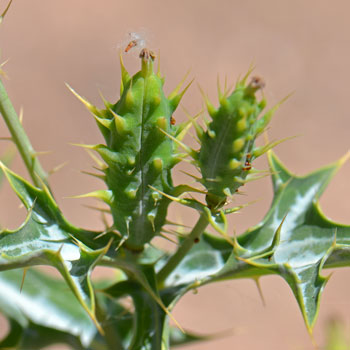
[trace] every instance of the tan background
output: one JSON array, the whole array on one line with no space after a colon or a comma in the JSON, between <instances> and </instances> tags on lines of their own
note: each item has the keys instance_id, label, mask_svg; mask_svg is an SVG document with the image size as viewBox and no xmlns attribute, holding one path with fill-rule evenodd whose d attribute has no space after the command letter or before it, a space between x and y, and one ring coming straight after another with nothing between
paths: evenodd
<instances>
[{"instance_id":1,"label":"tan background","mask_svg":"<svg viewBox=\"0 0 350 350\"><path fill-rule=\"evenodd\" d=\"M299 175L340 158L349 148L350 37L349 2L344 0L327 1L323 0L272 0L220 1L196 0L158 1L67 0L15 1L0 31L1 41L1 60L11 58L5 68L10 78L5 84L17 110L24 107L24 125L36 149L54 152L41 158L45 168L49 169L67 160L69 164L57 175L52 176L52 186L65 215L74 223L85 227L102 228L96 214L81 206L83 201L64 198L103 187L100 183L78 172L90 169L92 162L83 150L68 144L74 142L98 143L101 138L92 118L66 88L63 82L67 82L91 101L101 106L98 89L113 102L118 96L120 74L117 55L119 46L125 42L128 32L146 28L151 48L161 52L161 69L166 78L166 90L170 91L190 67L190 73L216 103L216 79L218 73L223 78L227 75L229 82L234 82L240 74L245 72L252 61L256 64L256 73L264 77L267 83L265 93L271 106L293 90L295 94L284 104L271 124L269 136L274 139L295 135L302 135L278 147L277 154ZM203 288L196 295L190 294L181 301L175 311L175 316L184 327L199 332L214 332L234 328L235 335L204 344L189 346L190 349L312 349L311 344L295 300L285 282L277 277L267 277L262 280L267 306L263 307L253 283L249 281L228 282ZM336 314L349 324L350 303L348 298L349 272L344 269L335 272L323 295L320 316L315 331L316 340L321 344L324 338L323 329L327 318ZM328 216L337 221L349 222L350 166L346 164L322 198L321 204ZM245 201L261 197L261 201L235 217L233 225L239 233L260 220L269 206L271 191L269 180L263 180L248 187ZM0 218L2 225L13 228L23 220L25 212L18 216L18 203L6 185L1 193ZM202 108L202 100L194 83L182 104L194 114ZM124 58L128 69L135 73L139 63L135 55L131 54ZM18 158L13 168L22 174L26 174ZM180 109L175 118L180 121L185 117ZM0 128L1 136L8 135L2 122ZM180 211L173 209L172 217L180 217ZM1 152L6 148L5 142L0 144ZM4 325L0 330L0 336L7 329Z\"/></svg>"}]
</instances>

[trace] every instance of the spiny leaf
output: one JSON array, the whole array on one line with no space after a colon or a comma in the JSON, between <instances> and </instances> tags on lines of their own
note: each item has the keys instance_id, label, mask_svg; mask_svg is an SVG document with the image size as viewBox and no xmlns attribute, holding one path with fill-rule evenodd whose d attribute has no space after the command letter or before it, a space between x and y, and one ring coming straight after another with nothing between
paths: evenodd
<instances>
[{"instance_id":1,"label":"spiny leaf","mask_svg":"<svg viewBox=\"0 0 350 350\"><path fill-rule=\"evenodd\" d=\"M269 162L271 167L274 190L274 198L270 209L261 224L250 230L240 238L240 243L248 250L255 251L267 248L283 218L287 214L280 233L280 242L270 257L251 261L255 266L274 268L288 283L293 291L303 314L308 330L311 332L317 317L321 293L328 279L321 276L320 271L329 259L349 266L349 260L339 258L341 252L346 253L349 248L350 226L338 224L327 219L321 211L318 202L321 195L329 182L339 168L344 163L345 158L305 176L299 177L289 172L276 156L269 151Z\"/></svg>"},{"instance_id":2,"label":"spiny leaf","mask_svg":"<svg viewBox=\"0 0 350 350\"><path fill-rule=\"evenodd\" d=\"M203 177L202 182L208 192L206 199L209 208L213 210L220 209L225 202L227 197L231 198L245 182L259 178L248 176L253 173L252 164L255 158L268 150L268 146L264 149L256 150L254 143L259 134L263 131L277 108L274 108L258 119L266 104L265 99L257 100L255 93L264 86L262 79L253 77L250 83L246 85L247 75L237 85L234 91L227 97L227 90L222 94L220 86L218 89L220 105L218 109L214 108L205 95L204 96L207 106L208 112L212 118L211 122L207 124L207 129L204 133L199 127L195 128L201 141L201 147L195 159ZM278 143L269 145L272 147Z\"/></svg>"},{"instance_id":3,"label":"spiny leaf","mask_svg":"<svg viewBox=\"0 0 350 350\"><path fill-rule=\"evenodd\" d=\"M26 221L16 230L3 230L0 234L0 247L1 251L0 262L0 271L16 268L38 265L50 265L55 267L62 275L78 300L95 322L95 307L94 294L90 280L91 271L98 261L106 252L106 248L93 250L78 240L80 238L85 238L87 242L93 241L93 233L75 228L65 220L47 189L39 189L34 187L4 166L2 164L2 169L12 187L28 211Z\"/></svg>"},{"instance_id":4,"label":"spiny leaf","mask_svg":"<svg viewBox=\"0 0 350 350\"><path fill-rule=\"evenodd\" d=\"M320 297L329 277L321 276L321 270L326 267L350 266L350 226L336 223L326 218L320 208L318 201L326 186L347 157L303 177L299 177L289 172L276 156L270 151L269 156L274 192L274 198L270 209L261 223L236 239L226 240L222 238L217 238L204 234L199 243L194 245L186 257L168 277L165 282L166 287L177 286L183 286L183 294L190 289L220 280L236 278L251 278L255 280L260 276L271 274L277 274L284 278L291 288L296 298L310 334L316 321L320 303ZM221 223L216 226L219 232L225 233L225 220L221 219Z\"/></svg>"},{"instance_id":5,"label":"spiny leaf","mask_svg":"<svg viewBox=\"0 0 350 350\"><path fill-rule=\"evenodd\" d=\"M93 323L72 293L67 288L65 281L55 279L37 271L30 269L27 274L27 280L22 291L20 289L22 270L3 271L0 274L0 312L10 320L10 332L7 336L0 344L1 349L10 346L11 333L14 332L15 343L27 346L24 349L38 349L42 347L56 343L66 343L78 345L80 342L86 346L90 344L96 333L96 329ZM80 343L79 350L82 346Z\"/></svg>"}]
</instances>

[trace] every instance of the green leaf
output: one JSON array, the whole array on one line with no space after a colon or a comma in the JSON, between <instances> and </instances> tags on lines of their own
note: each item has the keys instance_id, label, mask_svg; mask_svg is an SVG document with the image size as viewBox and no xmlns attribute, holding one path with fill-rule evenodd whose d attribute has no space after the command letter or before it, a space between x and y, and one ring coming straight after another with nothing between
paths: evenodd
<instances>
[{"instance_id":1,"label":"green leaf","mask_svg":"<svg viewBox=\"0 0 350 350\"><path fill-rule=\"evenodd\" d=\"M31 269L26 272L26 279L22 290L20 289L22 281L23 271L19 270L3 271L0 274L0 312L10 320L10 331L8 335L0 344L1 348L16 346L27 349L38 349L49 344L60 343L64 343L69 344L78 349L82 348L81 343L85 345L89 345L97 332L93 323L75 297L69 289L64 281L55 279L37 271Z\"/></svg>"},{"instance_id":2,"label":"green leaf","mask_svg":"<svg viewBox=\"0 0 350 350\"><path fill-rule=\"evenodd\" d=\"M281 275L290 286L298 302L308 329L311 332L317 317L321 294L328 279L324 277L319 273L329 259L329 266L340 266L349 265L348 253L350 240L350 226L335 223L327 219L321 211L318 202L321 195L331 179L346 159L345 157L338 161L303 177L299 177L290 173L275 155L270 151L269 158L274 190L274 198L270 209L262 222L256 227L250 230L240 238L240 244L251 253L245 261L258 268L269 269ZM267 248L273 240L276 232L284 217L285 219L280 232L280 238L270 255L254 257L253 252L260 252Z\"/></svg>"},{"instance_id":3,"label":"green leaf","mask_svg":"<svg viewBox=\"0 0 350 350\"><path fill-rule=\"evenodd\" d=\"M36 350L41 349L54 344L64 344L75 350L82 350L86 349L82 345L79 339L75 336L66 332L59 331L55 329L40 326L30 323L28 325L25 329L21 328L20 325L13 321L11 321L11 327L10 332L6 338L2 341L0 341L0 348L6 350Z\"/></svg>"},{"instance_id":4,"label":"green leaf","mask_svg":"<svg viewBox=\"0 0 350 350\"><path fill-rule=\"evenodd\" d=\"M232 254L233 248L230 244L220 237L217 237L204 233L198 243L194 245L190 251L171 274L166 279L165 284L167 287L184 286L190 286L194 284L198 285L203 283L209 278L219 272L224 266L230 255ZM160 261L156 266L157 270L160 270L164 261Z\"/></svg>"},{"instance_id":5,"label":"green leaf","mask_svg":"<svg viewBox=\"0 0 350 350\"><path fill-rule=\"evenodd\" d=\"M94 294L90 279L91 271L101 257L105 254L107 249L92 250L76 239L85 233L66 222L49 192L46 188L40 189L34 187L26 181L2 165L3 170L10 184L29 212L25 221L17 230L3 230L0 234L0 247L1 251L0 262L0 271L11 269L36 265L50 265L58 269L81 304L95 322L95 307Z\"/></svg>"},{"instance_id":6,"label":"green leaf","mask_svg":"<svg viewBox=\"0 0 350 350\"><path fill-rule=\"evenodd\" d=\"M106 342L108 336L98 333L92 321L69 289L64 281L56 279L32 269L28 270L22 291L20 291L23 272L19 270L4 271L0 273L0 312L9 319L10 330L8 334L0 343L0 349L34 350L58 343L68 345L73 349L81 350L86 349L107 350L109 348ZM103 293L98 293L98 306L103 309L105 314L104 320L99 320L104 331L108 330L116 334L125 345L130 342L133 320L133 316L130 311L115 300L107 297ZM105 285L107 281L99 282L99 285Z\"/></svg>"},{"instance_id":7,"label":"green leaf","mask_svg":"<svg viewBox=\"0 0 350 350\"><path fill-rule=\"evenodd\" d=\"M237 238L228 236L225 230L225 220L221 220L222 224L213 225L225 238L215 237L204 233L200 242L194 245L189 253L165 281L165 285L169 288L173 286L182 286L181 295L185 294L189 289L220 280L236 278L252 278L256 280L263 275L277 274L283 277L292 289L302 312L307 328L311 333L318 314L321 294L328 279L320 274L324 267L350 266L350 226L335 223L325 217L320 208L318 201L330 180L347 158L341 160L303 177L299 177L290 173L271 151L269 157L274 190L274 198L270 209L261 223ZM161 267L160 261L156 269Z\"/></svg>"}]
</instances>

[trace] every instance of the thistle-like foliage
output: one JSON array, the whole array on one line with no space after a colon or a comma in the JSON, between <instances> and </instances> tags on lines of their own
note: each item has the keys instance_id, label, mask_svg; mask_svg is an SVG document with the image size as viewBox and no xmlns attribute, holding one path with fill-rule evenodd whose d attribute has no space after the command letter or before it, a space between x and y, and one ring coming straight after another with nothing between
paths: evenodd
<instances>
[{"instance_id":1,"label":"thistle-like foliage","mask_svg":"<svg viewBox=\"0 0 350 350\"><path fill-rule=\"evenodd\" d=\"M114 226L126 241L126 246L133 250L142 250L143 246L159 233L161 228L164 224L167 210L170 200L162 196L157 190L166 193L171 193L173 186L170 171L178 160L174 154L174 148L173 141L166 134L175 136L179 128L172 125L171 119L174 111L179 103L184 92L178 93L179 87L167 99L164 95L163 88L163 79L153 71L154 55L150 50L142 49L140 56L142 63L141 70L132 77L128 74L121 60L122 75L120 100L114 104L105 102L106 110L99 110L85 101L87 106L93 114L106 141L106 145L97 145L93 147L100 155L108 166L103 169L108 190L95 192L94 195L100 198L110 206L114 222Z\"/></svg>"},{"instance_id":2,"label":"thistle-like foliage","mask_svg":"<svg viewBox=\"0 0 350 350\"><path fill-rule=\"evenodd\" d=\"M250 278L257 282L260 277L271 274L281 276L290 287L298 303L308 330L311 335L319 310L321 296L329 277L324 277L322 269L350 266L350 225L338 224L327 218L319 207L319 200L329 181L350 156L346 155L338 161L304 176L295 176L273 152L267 152L274 193L272 204L262 221L239 236L230 234L227 216L243 207L220 209L243 184L259 176L259 172L252 168L252 161L281 141L256 148L255 139L263 132L279 104L260 117L266 103L264 99L257 99L256 94L265 84L256 77L247 84L248 74L239 81L232 93L219 91L220 105L216 110L206 97L208 112L212 119L203 130L192 117L189 122L175 126L172 115L187 88L180 92L181 84L166 98L163 92L163 79L153 71L154 54L145 48L141 53L141 70L131 78L122 63L121 97L115 104L105 101L105 109L100 110L75 93L92 113L105 139L105 144L85 146L96 151L105 162L99 161L107 189L84 195L98 197L110 206L114 224L103 233L77 228L65 219L49 188L46 174L42 169L4 88L0 81L0 109L32 179L33 185L6 167L7 155L0 162L0 178L5 177L27 210L26 220L16 229L0 230L0 311L9 321L9 332L0 342L0 349L35 350L60 343L76 350L169 350L171 346L190 343L208 337L185 333L179 336L179 331L169 324L172 309L177 301L189 291L207 284L229 279ZM162 230L170 200L177 201L199 212L199 219L190 232L180 234L176 252L168 252L147 243ZM174 188L171 177L171 169L182 157L175 149L175 144L180 144L202 173L202 178L195 177L206 187L206 206L193 198L185 198L178 196L185 191L203 192L184 183ZM106 288L91 282L91 273L98 264L118 271ZM197 152L180 141L192 123L195 127L201 146ZM56 268L64 279L58 280L27 269L37 265L48 265ZM204 232L209 223L222 237ZM132 297L133 308L125 304L124 297ZM123 244L129 249L115 250ZM117 230L122 240L114 239ZM68 286L73 293L65 293Z\"/></svg>"},{"instance_id":3,"label":"thistle-like foliage","mask_svg":"<svg viewBox=\"0 0 350 350\"><path fill-rule=\"evenodd\" d=\"M258 100L254 94L265 85L260 78L252 78L250 83L246 84L248 75L238 82L232 94L228 96L226 91L222 94L219 88L219 95L220 105L218 109L214 108L206 97L207 110L213 121L207 124L207 131L203 130L200 126L196 125L197 134L201 142L201 148L194 158L202 174L202 182L207 190L206 200L209 208L214 210L222 206L225 202L227 197L231 197L247 180L248 175L256 172L252 167L252 161L273 146L273 143L262 148L255 148L254 143L257 136L263 131L270 120L275 109L272 109L259 119L258 118L266 104L265 99Z\"/></svg>"},{"instance_id":4,"label":"thistle-like foliage","mask_svg":"<svg viewBox=\"0 0 350 350\"><path fill-rule=\"evenodd\" d=\"M160 194L157 190L166 193L171 193L173 186L170 171L178 160L174 154L173 140L165 134L175 136L179 128L172 125L171 118L184 92L178 93L179 88L166 99L163 90L163 80L158 73L154 74L153 67L155 56L150 50L143 49L140 55L142 66L140 71L131 78L121 61L122 70L121 93L120 100L113 105L105 101L106 109L100 110L84 101L93 114L106 141L106 145L96 145L91 147L98 152L108 166L103 171L108 190L95 192L91 194L105 201L110 207L114 222L114 227L126 241L126 246L133 250L142 250L143 246L159 233L161 228L164 224L168 205L170 200Z\"/></svg>"}]
</instances>

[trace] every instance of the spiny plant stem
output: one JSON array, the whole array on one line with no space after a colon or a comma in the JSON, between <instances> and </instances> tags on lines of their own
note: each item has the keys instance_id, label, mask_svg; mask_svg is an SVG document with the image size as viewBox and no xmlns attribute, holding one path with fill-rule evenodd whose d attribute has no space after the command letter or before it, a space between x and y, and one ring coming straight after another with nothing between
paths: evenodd
<instances>
[{"instance_id":1,"label":"spiny plant stem","mask_svg":"<svg viewBox=\"0 0 350 350\"><path fill-rule=\"evenodd\" d=\"M177 250L174 255L170 257L168 261L159 272L157 276L158 282L160 286L163 284L166 279L175 269L187 254L195 243L200 237L209 223L206 214L202 213L193 229L190 234L186 237Z\"/></svg>"},{"instance_id":2,"label":"spiny plant stem","mask_svg":"<svg viewBox=\"0 0 350 350\"><path fill-rule=\"evenodd\" d=\"M48 177L46 173L43 169L40 163L25 131L9 98L3 84L0 79L0 112L2 115L12 136L13 142L15 143L35 186L42 188L42 182L49 188L47 179Z\"/></svg>"}]
</instances>

